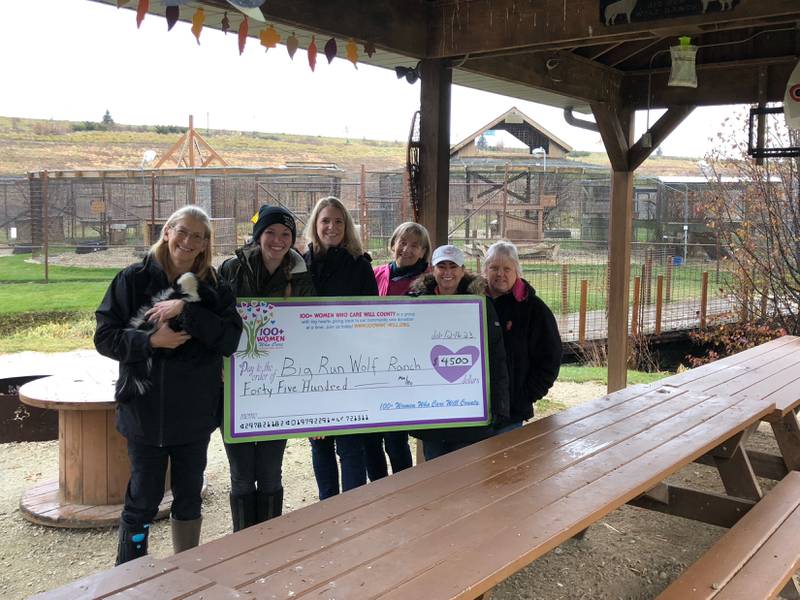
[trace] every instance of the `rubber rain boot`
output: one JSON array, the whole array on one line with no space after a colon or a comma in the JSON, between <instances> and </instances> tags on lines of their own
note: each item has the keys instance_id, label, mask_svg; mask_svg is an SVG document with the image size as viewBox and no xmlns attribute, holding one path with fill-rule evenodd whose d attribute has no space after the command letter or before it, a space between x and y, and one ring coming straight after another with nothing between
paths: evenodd
<instances>
[{"instance_id":1,"label":"rubber rain boot","mask_svg":"<svg viewBox=\"0 0 800 600\"><path fill-rule=\"evenodd\" d=\"M258 523L280 516L282 512L284 490L282 488L272 493L257 492L256 513L256 518Z\"/></svg>"},{"instance_id":2,"label":"rubber rain boot","mask_svg":"<svg viewBox=\"0 0 800 600\"><path fill-rule=\"evenodd\" d=\"M256 514L257 492L252 493L239 495L231 493L229 496L233 527L233 531L236 532L256 524Z\"/></svg>"},{"instance_id":3,"label":"rubber rain boot","mask_svg":"<svg viewBox=\"0 0 800 600\"><path fill-rule=\"evenodd\" d=\"M145 524L140 526L130 526L120 521L117 554L115 565L119 565L124 563L146 555L148 548L149 524Z\"/></svg>"},{"instance_id":4,"label":"rubber rain boot","mask_svg":"<svg viewBox=\"0 0 800 600\"><path fill-rule=\"evenodd\" d=\"M192 520L179 520L172 518L170 519L171 525L172 540L174 553L177 554L183 551L196 547L199 543L202 521L202 517Z\"/></svg>"}]
</instances>

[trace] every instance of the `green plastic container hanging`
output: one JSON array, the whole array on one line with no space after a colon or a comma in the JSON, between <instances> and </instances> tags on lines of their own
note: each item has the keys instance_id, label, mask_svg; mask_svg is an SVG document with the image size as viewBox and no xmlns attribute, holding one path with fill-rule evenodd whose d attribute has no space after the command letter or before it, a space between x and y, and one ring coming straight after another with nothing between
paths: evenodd
<instances>
[{"instance_id":1,"label":"green plastic container hanging","mask_svg":"<svg viewBox=\"0 0 800 600\"><path fill-rule=\"evenodd\" d=\"M668 86L677 87L686 87L697 88L698 84L696 69L696 60L697 46L691 45L691 38L687 36L679 37L680 45L670 47L670 51L672 63Z\"/></svg>"}]
</instances>

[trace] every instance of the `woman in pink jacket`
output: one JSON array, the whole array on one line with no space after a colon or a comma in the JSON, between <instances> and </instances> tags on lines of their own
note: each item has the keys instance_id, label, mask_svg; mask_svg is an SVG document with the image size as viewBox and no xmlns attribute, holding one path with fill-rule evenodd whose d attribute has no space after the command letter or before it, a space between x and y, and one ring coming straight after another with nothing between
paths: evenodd
<instances>
[{"instance_id":1,"label":"woman in pink jacket","mask_svg":"<svg viewBox=\"0 0 800 600\"><path fill-rule=\"evenodd\" d=\"M431 247L429 234L424 226L411 222L406 222L396 228L389 241L389 248L392 259L390 263L374 268L375 277L378 284L378 289L381 296L404 296L413 281L422 274L428 271L428 263L430 259ZM389 457L393 473L412 467L412 458L407 434L404 430L372 434L365 436L365 457L368 475L371 481L384 477L388 474L384 448Z\"/></svg>"}]
</instances>

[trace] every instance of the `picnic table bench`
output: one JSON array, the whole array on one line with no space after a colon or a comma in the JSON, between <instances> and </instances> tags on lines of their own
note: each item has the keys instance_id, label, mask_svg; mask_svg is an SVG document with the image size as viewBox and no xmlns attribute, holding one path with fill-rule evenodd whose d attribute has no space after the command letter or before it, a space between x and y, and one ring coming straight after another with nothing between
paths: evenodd
<instances>
[{"instance_id":1,"label":"picnic table bench","mask_svg":"<svg viewBox=\"0 0 800 600\"><path fill-rule=\"evenodd\" d=\"M724 455L740 452L743 435L776 409L770 401L704 395L674 387L634 386L551 416L381 480L162 560L147 556L44 594L40 598L97 598L116 594L114 598L317 598L454 599L479 598L499 582L617 508L638 497L687 464L710 452L719 454L720 476L734 487L750 475L740 461L728 461ZM758 498L744 499L734 508L742 515ZM702 505L707 499L698 491L694 501Z\"/></svg>"},{"instance_id":2,"label":"picnic table bench","mask_svg":"<svg viewBox=\"0 0 800 600\"><path fill-rule=\"evenodd\" d=\"M774 598L785 589L787 597L796 598L796 590L790 579L800 565L800 516L800 472L792 471L708 551L661 594L657 600L701 600L740 598L745 599Z\"/></svg>"}]
</instances>

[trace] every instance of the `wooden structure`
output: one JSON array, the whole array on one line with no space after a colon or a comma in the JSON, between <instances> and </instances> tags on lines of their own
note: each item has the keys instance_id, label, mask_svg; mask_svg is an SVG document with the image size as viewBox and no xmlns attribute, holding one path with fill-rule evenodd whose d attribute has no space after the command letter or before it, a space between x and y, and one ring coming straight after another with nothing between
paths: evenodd
<instances>
[{"instance_id":1,"label":"wooden structure","mask_svg":"<svg viewBox=\"0 0 800 600\"><path fill-rule=\"evenodd\" d=\"M117 366L116 362L97 356L72 375L57 375L41 378L22 385L19 391L20 400L31 406L59 411L59 480L37 484L25 492L20 501L20 512L26 519L42 525L77 528L108 527L117 525L130 473L126 442L115 428L115 402L113 397ZM173 496L168 487L156 518L168 516Z\"/></svg>"},{"instance_id":2,"label":"wooden structure","mask_svg":"<svg viewBox=\"0 0 800 600\"><path fill-rule=\"evenodd\" d=\"M800 363L800 338L786 337L721 361L722 367L705 368L693 379L691 370L668 385L633 386L423 464L166 559L143 558L57 589L38 598L105 597L120 593L121 597L198 598L318 598L322 597L449 600L479 598L499 582L627 502L731 528L763 496L745 443L760 421L773 418L785 408L793 414L800 401L796 370L787 367ZM725 495L660 483L694 460L716 466L725 488ZM782 443L783 456L772 458L792 466L794 458ZM796 428L786 434L796 448L800 447L800 433ZM771 513L776 521L773 531L783 527L779 514ZM694 391L695 382L704 380L703 392Z\"/></svg>"},{"instance_id":3,"label":"wooden structure","mask_svg":"<svg viewBox=\"0 0 800 600\"><path fill-rule=\"evenodd\" d=\"M154 168L159 169L169 160L174 161L177 167L206 167L215 162L224 167L229 165L193 127L193 116L190 114L188 130L179 139L157 162Z\"/></svg>"},{"instance_id":4,"label":"wooden structure","mask_svg":"<svg viewBox=\"0 0 800 600\"><path fill-rule=\"evenodd\" d=\"M368 3L344 0L321 3L311 0L271 0L260 7L265 19L276 27L284 40L294 31L301 47L307 47L313 34L370 42L378 49L371 57L361 56L363 62L390 68L398 66L419 67L421 84L420 135L420 221L431 231L433 244L446 242L448 230L449 126L452 83L568 109L593 113L613 168L609 232L610 278L609 345L609 390L621 389L626 383L627 336L633 179L635 170L697 106L726 104L782 102L789 75L797 61L800 6L796 0L705 2L682 0L666 6L660 1L612 2L605 0L543 0L532 2L505 0L457 2L450 0L377 0ZM697 57L698 88L669 87L669 47L677 44L677 35L689 35L700 50ZM207 26L220 28L224 11L229 11L230 27L235 30L242 18L224 0L195 0L189 4L204 7ZM638 141L634 136L634 111L666 108L665 112ZM163 3L149 3L149 12L164 15ZM180 18L190 20L192 10L183 10ZM116 0L96 0L116 6Z\"/></svg>"},{"instance_id":5,"label":"wooden structure","mask_svg":"<svg viewBox=\"0 0 800 600\"><path fill-rule=\"evenodd\" d=\"M796 543L800 529L800 472L792 471L760 502L662 594L656 600L675 600L725 598L775 598L790 582L791 577L800 565L800 549ZM789 588L785 597L796 597Z\"/></svg>"},{"instance_id":6,"label":"wooden structure","mask_svg":"<svg viewBox=\"0 0 800 600\"><path fill-rule=\"evenodd\" d=\"M475 156L482 153L478 142L487 132L506 131L528 147L528 154L534 154L535 150L542 149L546 158L563 158L571 151L572 147L516 108L513 107L458 143L451 147L450 152L451 159ZM494 156L503 152L492 152Z\"/></svg>"}]
</instances>

